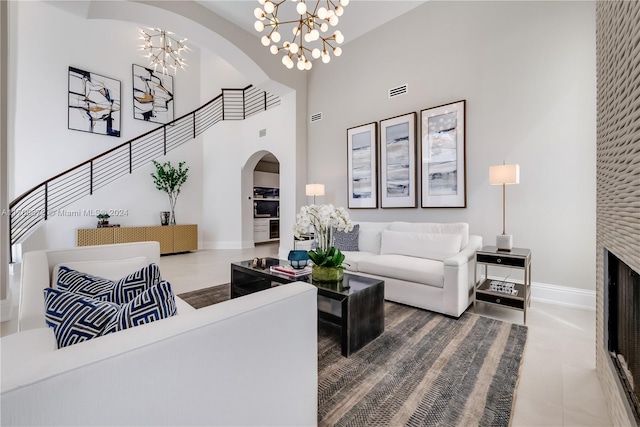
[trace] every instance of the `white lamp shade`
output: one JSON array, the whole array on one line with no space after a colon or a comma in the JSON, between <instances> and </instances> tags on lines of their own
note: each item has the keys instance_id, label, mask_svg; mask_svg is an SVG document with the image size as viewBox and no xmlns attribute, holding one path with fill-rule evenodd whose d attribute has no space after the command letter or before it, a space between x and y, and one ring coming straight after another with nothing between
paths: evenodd
<instances>
[{"instance_id":1,"label":"white lamp shade","mask_svg":"<svg viewBox=\"0 0 640 427\"><path fill-rule=\"evenodd\" d=\"M305 188L305 192L306 196L323 196L325 193L325 188L324 184L307 184Z\"/></svg>"},{"instance_id":2,"label":"white lamp shade","mask_svg":"<svg viewBox=\"0 0 640 427\"><path fill-rule=\"evenodd\" d=\"M506 165L490 166L489 175L489 181L490 185L519 184L519 164L509 164L511 165Z\"/></svg>"}]
</instances>

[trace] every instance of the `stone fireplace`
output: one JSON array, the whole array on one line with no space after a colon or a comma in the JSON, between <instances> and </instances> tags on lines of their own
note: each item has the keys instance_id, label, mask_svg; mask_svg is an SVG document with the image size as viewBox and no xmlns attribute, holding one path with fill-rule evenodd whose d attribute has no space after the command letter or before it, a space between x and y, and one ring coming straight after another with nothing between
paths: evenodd
<instances>
[{"instance_id":1,"label":"stone fireplace","mask_svg":"<svg viewBox=\"0 0 640 427\"><path fill-rule=\"evenodd\" d=\"M613 316L616 322L627 322L618 317L617 307L611 308L609 280L613 273L619 276L621 270L631 277L640 271L640 148L640 106L637 90L640 79L640 2L620 2L598 1L596 7L597 90L597 249L596 282L597 297L596 308L596 366L606 399L613 425L638 425L628 388L624 383L634 381L636 390L640 385L640 377L634 375L627 359L633 359L633 351L628 348L630 338L608 331ZM623 308L622 318L638 314ZM620 300L620 290L616 290L616 302ZM615 350L612 358L612 345Z\"/></svg>"}]
</instances>

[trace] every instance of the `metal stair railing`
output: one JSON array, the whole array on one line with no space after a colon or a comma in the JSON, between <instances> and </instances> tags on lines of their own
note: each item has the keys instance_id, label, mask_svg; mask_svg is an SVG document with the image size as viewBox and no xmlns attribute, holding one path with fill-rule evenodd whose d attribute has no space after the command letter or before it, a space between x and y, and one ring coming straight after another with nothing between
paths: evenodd
<instances>
[{"instance_id":1,"label":"metal stair railing","mask_svg":"<svg viewBox=\"0 0 640 427\"><path fill-rule=\"evenodd\" d=\"M9 206L9 244L10 262L14 262L12 247L23 239L42 221L56 215L59 210L105 186L116 179L131 173L137 168L195 138L222 120L241 120L281 104L279 97L250 85L242 89L222 89L222 93L197 109L157 128L128 141L69 169L35 186L12 201Z\"/></svg>"}]
</instances>

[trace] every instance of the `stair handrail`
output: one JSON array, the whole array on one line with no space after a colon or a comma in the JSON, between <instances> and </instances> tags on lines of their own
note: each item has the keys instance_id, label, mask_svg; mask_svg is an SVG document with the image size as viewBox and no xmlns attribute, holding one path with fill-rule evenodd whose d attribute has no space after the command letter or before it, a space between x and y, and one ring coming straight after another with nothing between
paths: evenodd
<instances>
[{"instance_id":1,"label":"stair handrail","mask_svg":"<svg viewBox=\"0 0 640 427\"><path fill-rule=\"evenodd\" d=\"M163 156L168 151L186 142L186 140L168 148L167 137L167 128L171 129L179 124L181 120L193 115L193 134L191 140L198 135L197 128L197 113L202 112L216 102L221 100L221 119L217 121L206 123L200 133L204 132L220 120L242 120L256 113L278 105L280 101L278 97L249 85L243 88L223 88L221 93L206 103L192 111L185 114L180 117L109 149L58 174L36 185L13 200L9 205L9 244L10 262L13 262L13 254L12 247L43 219L47 220L49 215L48 198L48 186L57 179L81 170L85 166L90 166L90 174L89 195L93 195L93 166L96 161L105 158L110 154L129 146L129 174L133 172L133 160L132 155L133 143L162 130L163 134ZM44 188L44 206L42 217L30 222L26 230L16 236L13 229L14 209L19 203ZM229 101L233 99L230 93L242 91L242 114L233 107L234 114L225 116L225 92L230 92ZM251 88L255 88L249 97L252 97L250 109L247 109L247 93ZM40 217L40 215L31 215L28 211L25 216ZM261 103L256 104L255 100L260 98ZM117 176L107 182L115 180L121 176ZM263 108L256 108L256 105L263 105ZM67 203L71 204L74 200Z\"/></svg>"}]
</instances>

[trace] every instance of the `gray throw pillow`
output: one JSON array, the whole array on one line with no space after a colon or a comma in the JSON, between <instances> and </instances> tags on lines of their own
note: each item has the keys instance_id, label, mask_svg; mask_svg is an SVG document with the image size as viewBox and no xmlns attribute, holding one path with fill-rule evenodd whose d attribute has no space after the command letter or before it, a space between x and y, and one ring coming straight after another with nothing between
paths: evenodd
<instances>
[{"instance_id":1,"label":"gray throw pillow","mask_svg":"<svg viewBox=\"0 0 640 427\"><path fill-rule=\"evenodd\" d=\"M337 229L333 229L334 246L342 251L358 251L359 224L355 224L352 231L348 232L338 231Z\"/></svg>"}]
</instances>

